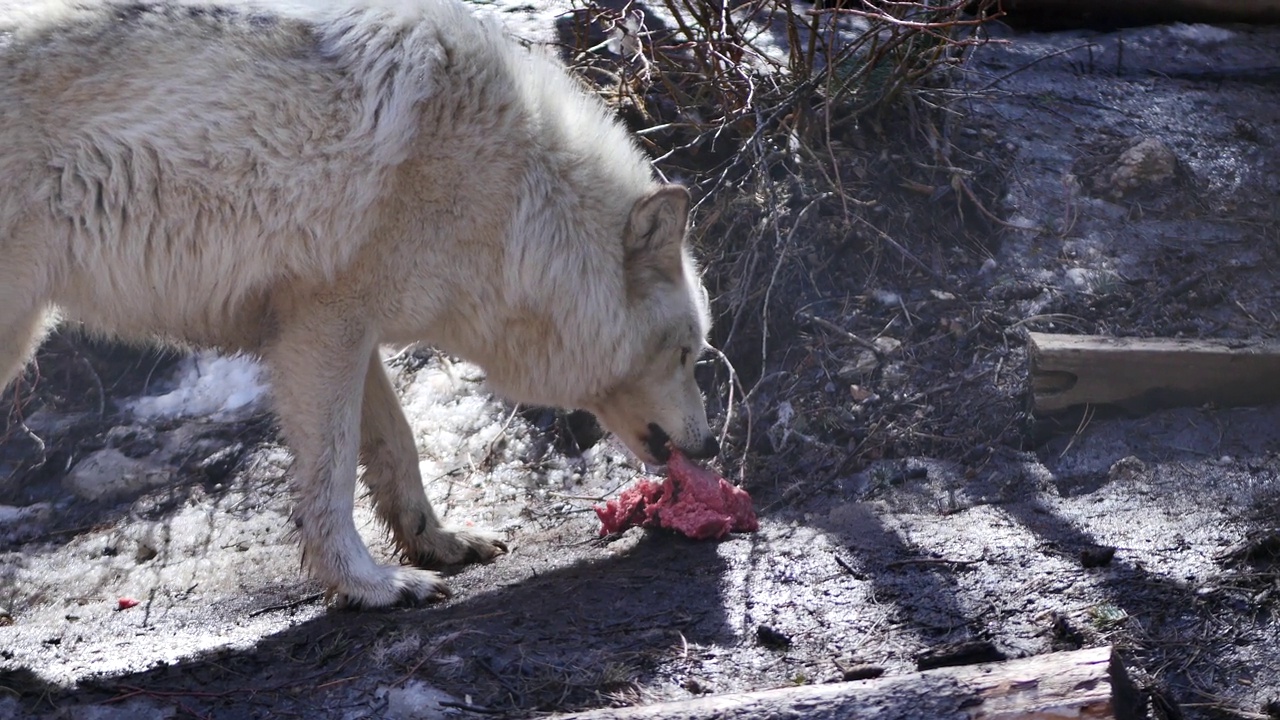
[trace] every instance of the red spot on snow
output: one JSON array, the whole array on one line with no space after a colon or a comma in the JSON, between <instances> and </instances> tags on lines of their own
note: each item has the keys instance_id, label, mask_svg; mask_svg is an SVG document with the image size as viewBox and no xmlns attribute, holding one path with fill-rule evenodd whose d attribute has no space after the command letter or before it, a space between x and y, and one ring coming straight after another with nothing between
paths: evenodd
<instances>
[{"instance_id":1,"label":"red spot on snow","mask_svg":"<svg viewBox=\"0 0 1280 720\"><path fill-rule=\"evenodd\" d=\"M139 601L135 599L127 597L119 597L118 601L117 610L125 610L138 605Z\"/></svg>"},{"instance_id":2,"label":"red spot on snow","mask_svg":"<svg viewBox=\"0 0 1280 720\"><path fill-rule=\"evenodd\" d=\"M668 464L668 476L662 483L644 478L615 499L594 508L602 523L600 534L605 535L620 532L630 527L658 527L670 529L694 539L722 538L730 532L752 532L759 528L749 495L712 471L699 467L679 452L673 451Z\"/></svg>"}]
</instances>

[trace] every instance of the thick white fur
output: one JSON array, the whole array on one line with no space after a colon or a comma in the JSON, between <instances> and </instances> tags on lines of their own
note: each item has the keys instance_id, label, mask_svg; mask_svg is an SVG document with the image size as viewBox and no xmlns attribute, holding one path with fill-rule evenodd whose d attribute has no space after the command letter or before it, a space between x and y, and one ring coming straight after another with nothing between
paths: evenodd
<instances>
[{"instance_id":1,"label":"thick white fur","mask_svg":"<svg viewBox=\"0 0 1280 720\"><path fill-rule=\"evenodd\" d=\"M643 459L653 462L654 427L691 454L713 446L692 369L708 328L707 304L684 242L689 199L683 189L660 185L624 130L552 60L519 47L494 24L476 20L454 0L233 0L216 6L199 0L133 5L84 0L0 0L0 388L18 373L57 315L107 335L258 352L269 364L281 426L297 457L297 520L307 565L341 603L368 607L421 601L446 592L439 577L423 569L376 565L357 534L351 516L357 465L405 558L420 566L490 558L504 547L490 534L442 529L422 490L413 438L376 354L378 343L424 341L482 365L495 389L513 400L592 410Z\"/></svg>"}]
</instances>

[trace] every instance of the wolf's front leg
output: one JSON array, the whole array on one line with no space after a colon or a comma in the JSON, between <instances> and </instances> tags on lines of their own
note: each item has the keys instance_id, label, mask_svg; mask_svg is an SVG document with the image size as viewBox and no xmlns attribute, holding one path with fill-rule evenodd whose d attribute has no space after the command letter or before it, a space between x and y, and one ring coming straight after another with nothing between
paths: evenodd
<instances>
[{"instance_id":1,"label":"wolf's front leg","mask_svg":"<svg viewBox=\"0 0 1280 720\"><path fill-rule=\"evenodd\" d=\"M272 372L275 404L284 434L295 454L296 507L294 516L302 542L304 564L326 587L337 606L373 608L402 604L418 604L448 595L446 586L436 573L413 567L377 565L357 532L353 517L363 387L375 341L374 332L362 318L360 307L341 298L325 298L286 318L280 336L264 353Z\"/></svg>"},{"instance_id":2,"label":"wolf's front leg","mask_svg":"<svg viewBox=\"0 0 1280 720\"><path fill-rule=\"evenodd\" d=\"M365 468L363 480L371 492L378 515L388 526L399 550L406 560L421 567L436 567L467 562L486 561L505 551L506 547L499 537L489 532L442 527L424 491L413 434L375 350L366 370L361 418L361 461Z\"/></svg>"}]
</instances>

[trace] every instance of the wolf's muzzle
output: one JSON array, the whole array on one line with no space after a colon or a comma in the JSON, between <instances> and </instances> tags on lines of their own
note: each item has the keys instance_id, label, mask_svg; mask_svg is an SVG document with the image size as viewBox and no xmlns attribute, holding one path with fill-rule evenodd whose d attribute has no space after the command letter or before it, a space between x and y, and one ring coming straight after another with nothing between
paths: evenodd
<instances>
[{"instance_id":1,"label":"wolf's muzzle","mask_svg":"<svg viewBox=\"0 0 1280 720\"><path fill-rule=\"evenodd\" d=\"M701 447L695 450L685 450L685 454L694 459L709 459L719 455L720 447L718 442L713 436L708 436L704 441Z\"/></svg>"},{"instance_id":2,"label":"wolf's muzzle","mask_svg":"<svg viewBox=\"0 0 1280 720\"><path fill-rule=\"evenodd\" d=\"M641 439L652 456L660 462L665 464L670 456L670 437L662 428L655 423L650 423L647 425L648 435Z\"/></svg>"},{"instance_id":3,"label":"wolf's muzzle","mask_svg":"<svg viewBox=\"0 0 1280 720\"><path fill-rule=\"evenodd\" d=\"M666 463L670 456L671 448L671 438L661 427L654 423L649 423L647 427L648 433L642 440L651 454L661 463ZM714 437L708 436L698 448L679 448L685 455L692 459L707 459L712 458L719 454L720 448L719 444Z\"/></svg>"}]
</instances>

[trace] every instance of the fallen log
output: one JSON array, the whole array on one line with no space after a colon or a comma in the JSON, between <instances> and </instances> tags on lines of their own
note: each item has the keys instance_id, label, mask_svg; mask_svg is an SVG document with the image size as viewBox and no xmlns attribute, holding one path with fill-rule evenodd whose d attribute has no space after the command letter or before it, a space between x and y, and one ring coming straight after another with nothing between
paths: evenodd
<instances>
[{"instance_id":1,"label":"fallen log","mask_svg":"<svg viewBox=\"0 0 1280 720\"><path fill-rule=\"evenodd\" d=\"M1004 20L1015 26L1032 27L1043 30L1082 27L1109 29L1170 22L1197 23L1251 23L1266 24L1280 22L1280 0L1002 0L999 8L1008 13Z\"/></svg>"},{"instance_id":2,"label":"fallen log","mask_svg":"<svg viewBox=\"0 0 1280 720\"><path fill-rule=\"evenodd\" d=\"M1044 415L1083 405L1114 405L1130 411L1144 412L1158 408L1213 403L1222 406L1258 405L1280 401L1280 343L1257 341L1118 338L1029 333L1029 359L1034 413Z\"/></svg>"},{"instance_id":3,"label":"fallen log","mask_svg":"<svg viewBox=\"0 0 1280 720\"><path fill-rule=\"evenodd\" d=\"M608 709L555 717L561 720L771 720L777 718L803 718L807 720L1027 720L1134 720L1145 716L1145 705L1110 646L1069 652L1053 653L1011 661L937 669L907 675L852 682L781 688L757 692L726 694L648 706Z\"/></svg>"}]
</instances>

